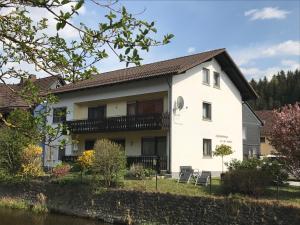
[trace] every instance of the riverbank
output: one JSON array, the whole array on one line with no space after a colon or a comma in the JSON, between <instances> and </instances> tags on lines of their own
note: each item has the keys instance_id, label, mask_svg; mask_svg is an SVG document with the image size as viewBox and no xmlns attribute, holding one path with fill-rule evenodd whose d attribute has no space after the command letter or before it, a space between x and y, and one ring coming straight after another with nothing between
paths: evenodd
<instances>
[{"instance_id":1,"label":"riverbank","mask_svg":"<svg viewBox=\"0 0 300 225\"><path fill-rule=\"evenodd\" d=\"M200 197L194 196L187 196L164 193L148 192L119 189L100 189L96 191L92 189L90 185L84 184L66 184L64 185L39 181L35 181L24 184L0 184L0 198L20 199L33 204L41 204L41 195L45 197L43 205L50 211L64 214L97 219L112 223L135 224L212 224L216 225L231 224L264 224L268 225L280 224L299 225L300 217L300 207L296 205L281 204L275 201L265 201L249 199L240 199L220 197L204 196Z\"/></svg>"}]
</instances>

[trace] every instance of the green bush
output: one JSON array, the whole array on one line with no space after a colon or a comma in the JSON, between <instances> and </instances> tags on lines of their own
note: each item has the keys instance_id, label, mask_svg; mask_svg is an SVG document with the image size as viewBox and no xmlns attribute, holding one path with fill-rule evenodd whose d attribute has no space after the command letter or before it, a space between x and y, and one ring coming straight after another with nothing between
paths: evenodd
<instances>
[{"instance_id":1,"label":"green bush","mask_svg":"<svg viewBox=\"0 0 300 225\"><path fill-rule=\"evenodd\" d=\"M129 177L133 177L139 179L144 179L146 175L145 176L145 171L143 165L141 164L132 164L130 167L129 171L128 173Z\"/></svg>"},{"instance_id":2,"label":"green bush","mask_svg":"<svg viewBox=\"0 0 300 225\"><path fill-rule=\"evenodd\" d=\"M271 181L275 182L278 180L282 183L288 179L288 174L285 169L283 165L277 160L272 160L267 158L263 159L264 160L252 158L247 160L241 161L235 159L228 163L226 163L227 167L228 167L229 171L236 170L243 170L245 169L254 170L258 169L267 173L270 178Z\"/></svg>"},{"instance_id":3,"label":"green bush","mask_svg":"<svg viewBox=\"0 0 300 225\"><path fill-rule=\"evenodd\" d=\"M156 171L150 168L146 168L145 170L144 168L145 177L150 177L155 175L156 173Z\"/></svg>"},{"instance_id":4,"label":"green bush","mask_svg":"<svg viewBox=\"0 0 300 225\"><path fill-rule=\"evenodd\" d=\"M222 190L225 194L236 193L240 193L242 194L258 196L262 194L267 186L270 184L270 179L269 175L265 172L257 169L240 169L236 170L233 170L226 172L221 185L222 189Z\"/></svg>"},{"instance_id":5,"label":"green bush","mask_svg":"<svg viewBox=\"0 0 300 225\"><path fill-rule=\"evenodd\" d=\"M26 147L30 144L34 144L38 143L39 139L39 135L37 129L34 118L31 113L20 109L16 109L9 114L6 125L0 125L0 169L5 171L7 173L14 175L18 173L21 167L23 150Z\"/></svg>"},{"instance_id":6,"label":"green bush","mask_svg":"<svg viewBox=\"0 0 300 225\"><path fill-rule=\"evenodd\" d=\"M94 162L92 166L92 170L97 180L100 181L102 180L107 187L118 184L120 180L124 178L126 166L126 159L125 152L122 146L115 143L109 140L105 139L101 139L96 142L94 147L95 155Z\"/></svg>"},{"instance_id":7,"label":"green bush","mask_svg":"<svg viewBox=\"0 0 300 225\"><path fill-rule=\"evenodd\" d=\"M267 159L263 160L255 159L251 159L243 161L233 160L227 164L229 171L225 175L222 184L222 189L225 194L234 193L238 193L257 196L262 194L267 187L278 181L282 182L287 179L287 175L284 171L281 164L276 161L271 161Z\"/></svg>"}]
</instances>

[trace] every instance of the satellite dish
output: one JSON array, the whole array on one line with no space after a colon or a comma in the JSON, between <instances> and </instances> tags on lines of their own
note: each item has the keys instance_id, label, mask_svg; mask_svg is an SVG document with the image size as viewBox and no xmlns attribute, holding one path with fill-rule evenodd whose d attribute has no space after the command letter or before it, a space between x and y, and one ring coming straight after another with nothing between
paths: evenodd
<instances>
[{"instance_id":1,"label":"satellite dish","mask_svg":"<svg viewBox=\"0 0 300 225\"><path fill-rule=\"evenodd\" d=\"M176 104L177 102L177 107L179 110L183 109L184 105L184 100L182 96L178 96L177 99Z\"/></svg>"}]
</instances>

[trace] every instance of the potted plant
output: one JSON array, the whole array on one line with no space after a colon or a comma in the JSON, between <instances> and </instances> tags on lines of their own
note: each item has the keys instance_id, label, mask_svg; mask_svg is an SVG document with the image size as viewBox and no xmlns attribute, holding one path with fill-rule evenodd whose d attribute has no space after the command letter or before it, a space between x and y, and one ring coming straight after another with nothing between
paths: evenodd
<instances>
[{"instance_id":1,"label":"potted plant","mask_svg":"<svg viewBox=\"0 0 300 225\"><path fill-rule=\"evenodd\" d=\"M222 144L217 146L216 147L216 148L214 152L213 151L214 156L221 156L222 160L222 167L221 180L222 180L224 176L224 172L223 168L224 164L223 160L224 156L231 155L233 152L232 148L230 148L232 147L224 144Z\"/></svg>"}]
</instances>

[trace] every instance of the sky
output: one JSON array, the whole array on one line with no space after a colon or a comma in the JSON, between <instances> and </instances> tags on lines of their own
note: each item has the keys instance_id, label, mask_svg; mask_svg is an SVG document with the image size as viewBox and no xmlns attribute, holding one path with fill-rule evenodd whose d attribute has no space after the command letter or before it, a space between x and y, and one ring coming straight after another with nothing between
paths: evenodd
<instances>
[{"instance_id":1,"label":"sky","mask_svg":"<svg viewBox=\"0 0 300 225\"><path fill-rule=\"evenodd\" d=\"M225 48L237 64L248 80L253 78L258 79L264 76L270 77L275 73L281 70L291 70L300 69L300 1L262 1L258 0L254 1L178 1L136 1L138 0L124 1L120 0L120 4L125 5L130 12L137 13L138 18L150 21L155 21L158 32L157 36L158 38L167 33L173 33L175 36L169 45L152 48L149 53L142 54L143 64L182 56L219 48ZM103 10L96 7L88 2L81 10L79 16L73 21L76 23L83 22L92 27L97 26L97 22L103 17ZM108 59L103 61L98 67L101 72L122 68L126 65L119 63L116 57L112 56ZM76 34L72 30L67 28L64 32L64 36L69 39L74 38ZM38 11L33 11L31 15L36 16L40 15Z\"/></svg>"}]
</instances>

